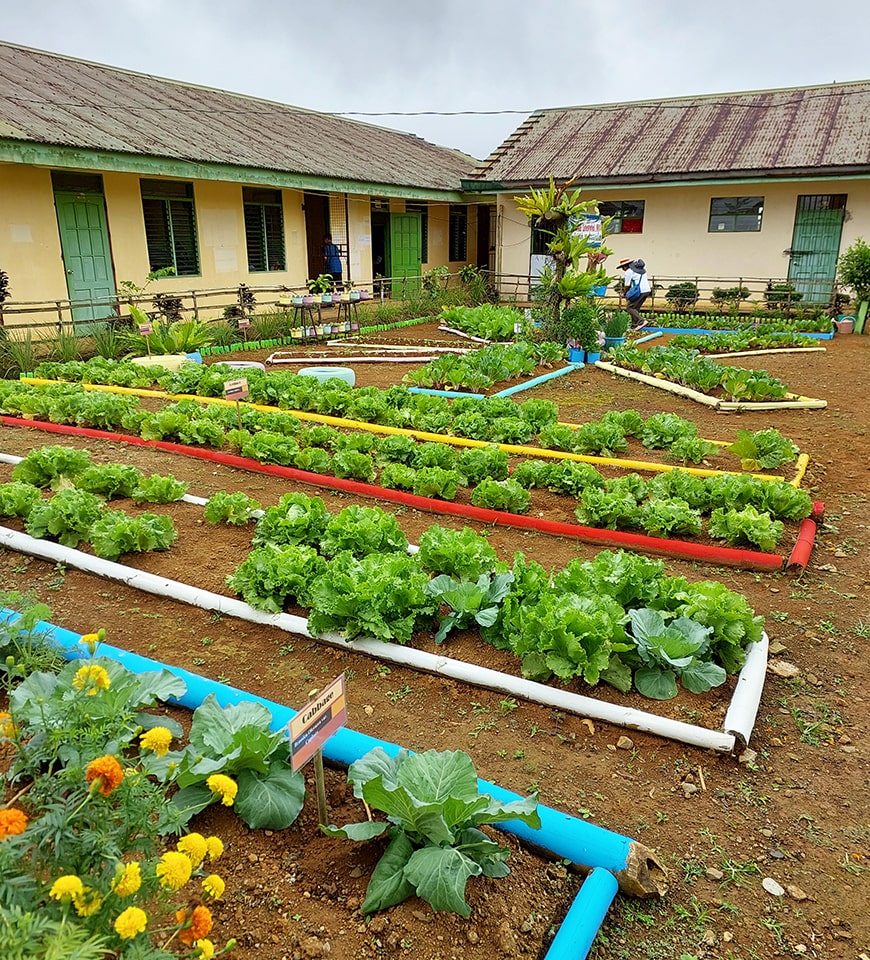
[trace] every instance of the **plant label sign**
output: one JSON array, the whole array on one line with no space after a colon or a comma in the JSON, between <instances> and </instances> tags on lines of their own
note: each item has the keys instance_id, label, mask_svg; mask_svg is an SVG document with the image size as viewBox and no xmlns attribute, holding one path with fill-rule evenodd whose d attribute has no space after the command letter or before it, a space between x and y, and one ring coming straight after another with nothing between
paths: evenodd
<instances>
[{"instance_id":1,"label":"plant label sign","mask_svg":"<svg viewBox=\"0 0 870 960\"><path fill-rule=\"evenodd\" d=\"M140 335L145 336L149 335L153 333L153 324L149 322L138 324L138 331Z\"/></svg>"},{"instance_id":2,"label":"plant label sign","mask_svg":"<svg viewBox=\"0 0 870 960\"><path fill-rule=\"evenodd\" d=\"M250 320L246 318L238 318L238 330L244 330L250 328Z\"/></svg>"},{"instance_id":3,"label":"plant label sign","mask_svg":"<svg viewBox=\"0 0 870 960\"><path fill-rule=\"evenodd\" d=\"M343 672L307 704L290 720L289 729L291 752L291 764L294 771L299 770L346 721L347 717L345 674Z\"/></svg>"},{"instance_id":4,"label":"plant label sign","mask_svg":"<svg viewBox=\"0 0 870 960\"><path fill-rule=\"evenodd\" d=\"M247 378L237 378L239 379L229 380L224 383L224 395L226 399L238 401L247 398L249 394L248 383Z\"/></svg>"}]
</instances>

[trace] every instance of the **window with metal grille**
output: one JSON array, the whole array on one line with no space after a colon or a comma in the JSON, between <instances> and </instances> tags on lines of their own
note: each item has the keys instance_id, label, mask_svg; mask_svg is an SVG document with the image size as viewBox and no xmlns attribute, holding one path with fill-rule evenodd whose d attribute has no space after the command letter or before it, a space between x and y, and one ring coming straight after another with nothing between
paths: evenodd
<instances>
[{"instance_id":1,"label":"window with metal grille","mask_svg":"<svg viewBox=\"0 0 870 960\"><path fill-rule=\"evenodd\" d=\"M449 261L458 262L467 260L467 207L460 205L451 205L449 209Z\"/></svg>"},{"instance_id":2,"label":"window with metal grille","mask_svg":"<svg viewBox=\"0 0 870 960\"><path fill-rule=\"evenodd\" d=\"M645 201L620 200L622 201L613 201L599 202L598 206L601 217L613 217L607 228L607 234L628 233L642 233L645 208Z\"/></svg>"},{"instance_id":3,"label":"window with metal grille","mask_svg":"<svg viewBox=\"0 0 870 960\"><path fill-rule=\"evenodd\" d=\"M531 255L550 255L548 244L554 239L554 234L552 230L538 227L533 225L531 235Z\"/></svg>"},{"instance_id":4,"label":"window with metal grille","mask_svg":"<svg viewBox=\"0 0 870 960\"><path fill-rule=\"evenodd\" d=\"M282 271L286 269L285 241L281 191L244 187L243 192L243 202L247 252L249 272Z\"/></svg>"},{"instance_id":5,"label":"window with metal grille","mask_svg":"<svg viewBox=\"0 0 870 960\"><path fill-rule=\"evenodd\" d=\"M708 232L757 232L761 230L762 217L764 201L764 197L727 197L725 198L712 198L711 203Z\"/></svg>"},{"instance_id":6,"label":"window with metal grille","mask_svg":"<svg viewBox=\"0 0 870 960\"><path fill-rule=\"evenodd\" d=\"M149 263L151 271L173 266L177 276L199 275L200 270L194 205L193 184L175 181L140 180Z\"/></svg>"},{"instance_id":7,"label":"window with metal grille","mask_svg":"<svg viewBox=\"0 0 870 960\"><path fill-rule=\"evenodd\" d=\"M420 214L421 230L421 263L428 263L428 204L418 204L406 203L406 212Z\"/></svg>"}]
</instances>

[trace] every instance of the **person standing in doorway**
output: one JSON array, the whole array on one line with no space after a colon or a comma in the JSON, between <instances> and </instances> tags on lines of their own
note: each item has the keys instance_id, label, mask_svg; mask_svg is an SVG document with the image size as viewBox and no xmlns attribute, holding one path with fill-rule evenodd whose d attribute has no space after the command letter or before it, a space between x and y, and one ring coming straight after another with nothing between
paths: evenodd
<instances>
[{"instance_id":1,"label":"person standing in doorway","mask_svg":"<svg viewBox=\"0 0 870 960\"><path fill-rule=\"evenodd\" d=\"M334 289L340 289L342 282L342 264L339 247L333 243L331 235L328 234L323 237L323 248L324 272L332 276Z\"/></svg>"},{"instance_id":2,"label":"person standing in doorway","mask_svg":"<svg viewBox=\"0 0 870 960\"><path fill-rule=\"evenodd\" d=\"M651 293L651 284L645 268L645 262L641 259L634 260L624 259L619 262L618 267L624 270L623 288L626 301L626 310L632 319L632 329L638 330L646 326L646 322L640 314L640 309Z\"/></svg>"}]
</instances>

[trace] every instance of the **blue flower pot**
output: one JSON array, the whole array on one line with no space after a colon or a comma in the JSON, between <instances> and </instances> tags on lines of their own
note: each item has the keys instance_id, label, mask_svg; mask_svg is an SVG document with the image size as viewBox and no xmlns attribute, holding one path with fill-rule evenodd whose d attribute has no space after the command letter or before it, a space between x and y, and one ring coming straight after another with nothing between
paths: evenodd
<instances>
[{"instance_id":1,"label":"blue flower pot","mask_svg":"<svg viewBox=\"0 0 870 960\"><path fill-rule=\"evenodd\" d=\"M593 364L601 359L601 353L598 351L586 351L586 364Z\"/></svg>"},{"instance_id":2,"label":"blue flower pot","mask_svg":"<svg viewBox=\"0 0 870 960\"><path fill-rule=\"evenodd\" d=\"M605 341L604 345L605 351L609 351L617 347L625 345L626 337L605 337Z\"/></svg>"},{"instance_id":3,"label":"blue flower pot","mask_svg":"<svg viewBox=\"0 0 870 960\"><path fill-rule=\"evenodd\" d=\"M585 355L585 351L581 349L568 347L568 361L572 363L577 363L584 362Z\"/></svg>"}]
</instances>

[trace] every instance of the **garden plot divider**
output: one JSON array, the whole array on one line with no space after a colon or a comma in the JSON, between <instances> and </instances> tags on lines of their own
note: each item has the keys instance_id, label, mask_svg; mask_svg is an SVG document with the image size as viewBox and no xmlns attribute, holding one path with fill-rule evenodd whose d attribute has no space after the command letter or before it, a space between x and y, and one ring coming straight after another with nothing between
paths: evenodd
<instances>
[{"instance_id":1,"label":"garden plot divider","mask_svg":"<svg viewBox=\"0 0 870 960\"><path fill-rule=\"evenodd\" d=\"M126 443L184 455L251 471L279 477L322 488L331 489L395 503L430 513L458 516L488 524L531 530L551 535L568 537L601 546L625 548L650 554L765 571L782 570L786 562L784 555L718 546L555 521L446 501L362 482L314 473L280 465L268 464L236 455L164 441L146 440L137 436L3 416L0 424L36 429L51 433Z\"/></svg>"},{"instance_id":2,"label":"garden plot divider","mask_svg":"<svg viewBox=\"0 0 870 960\"><path fill-rule=\"evenodd\" d=\"M0 526L0 545L17 552L124 583L128 587L254 623L275 627L286 632L398 665L467 683L612 724L653 734L701 748L731 754L741 751L749 741L755 722L767 666L768 638L765 632L761 640L750 645L725 717L722 730L714 730L612 703L410 647L374 639L348 640L336 632L312 636L305 618L284 613L272 614L257 610L243 601L228 597L165 578Z\"/></svg>"},{"instance_id":3,"label":"garden plot divider","mask_svg":"<svg viewBox=\"0 0 870 960\"><path fill-rule=\"evenodd\" d=\"M694 400L720 412L755 411L770 411L790 409L823 409L827 407L827 400L805 397L794 394L786 394L786 399L778 401L729 401L713 397L676 383L624 368L608 362L598 360L594 366L607 372L640 382L652 387Z\"/></svg>"}]
</instances>

